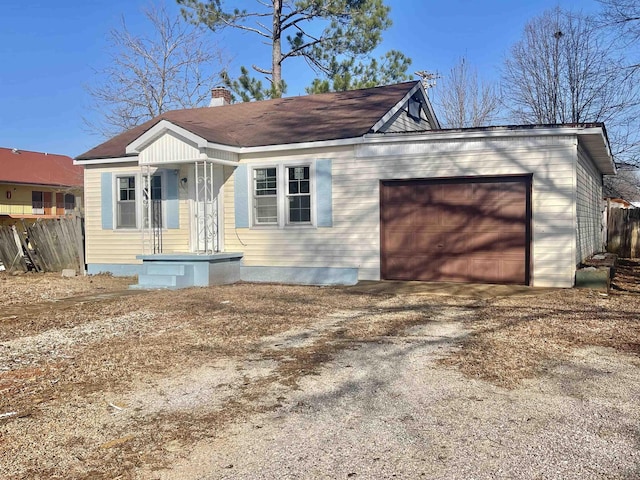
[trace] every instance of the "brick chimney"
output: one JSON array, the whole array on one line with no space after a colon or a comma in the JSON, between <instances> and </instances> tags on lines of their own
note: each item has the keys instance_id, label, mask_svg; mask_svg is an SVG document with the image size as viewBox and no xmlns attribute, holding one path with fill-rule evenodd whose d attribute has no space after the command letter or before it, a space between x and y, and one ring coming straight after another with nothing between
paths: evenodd
<instances>
[{"instance_id":1,"label":"brick chimney","mask_svg":"<svg viewBox=\"0 0 640 480\"><path fill-rule=\"evenodd\" d=\"M231 92L224 87L216 87L212 89L212 97L209 106L211 107L227 105L231 104Z\"/></svg>"}]
</instances>

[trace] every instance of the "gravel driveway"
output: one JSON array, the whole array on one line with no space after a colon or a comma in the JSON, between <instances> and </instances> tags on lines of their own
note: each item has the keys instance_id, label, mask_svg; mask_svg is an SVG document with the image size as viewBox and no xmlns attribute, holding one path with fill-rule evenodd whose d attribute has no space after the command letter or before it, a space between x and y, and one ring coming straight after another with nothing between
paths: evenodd
<instances>
[{"instance_id":1,"label":"gravel driveway","mask_svg":"<svg viewBox=\"0 0 640 480\"><path fill-rule=\"evenodd\" d=\"M347 479L417 478L468 479L568 479L639 478L640 375L638 359L621 355L610 349L590 348L576 351L570 360L549 369L544 377L529 381L521 389L505 390L482 381L472 380L451 369L439 367L435 361L450 352L468 332L463 329L463 317L474 313L451 309L427 325L413 328L401 335L354 345L326 364L317 375L306 377L275 411L250 418L214 440L200 443L190 452L188 458L160 476L164 479Z\"/></svg>"},{"instance_id":2,"label":"gravel driveway","mask_svg":"<svg viewBox=\"0 0 640 480\"><path fill-rule=\"evenodd\" d=\"M465 297L418 293L361 293L347 289L243 284L167 292L127 292L125 280L99 277L65 280L50 276L0 277L0 479L343 479L420 478L449 479L640 479L640 317L640 264L632 266L611 295L579 290L528 291L526 295Z\"/></svg>"}]
</instances>

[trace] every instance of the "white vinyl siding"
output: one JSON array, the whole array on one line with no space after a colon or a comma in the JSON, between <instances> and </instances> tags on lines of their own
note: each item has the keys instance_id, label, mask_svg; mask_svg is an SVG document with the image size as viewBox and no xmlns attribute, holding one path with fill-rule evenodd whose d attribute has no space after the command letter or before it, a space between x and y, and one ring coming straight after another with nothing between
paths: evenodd
<instances>
[{"instance_id":1,"label":"white vinyl siding","mask_svg":"<svg viewBox=\"0 0 640 480\"><path fill-rule=\"evenodd\" d=\"M603 201L602 178L597 169L583 151L578 149L577 174L576 207L577 218L576 261L577 265L590 255L603 250L602 237Z\"/></svg>"},{"instance_id":2,"label":"white vinyl siding","mask_svg":"<svg viewBox=\"0 0 640 480\"><path fill-rule=\"evenodd\" d=\"M424 113L421 111L421 116L420 120L415 119L408 115L406 106L399 110L380 130L380 132L386 133L407 132L431 130L431 126Z\"/></svg>"},{"instance_id":3,"label":"white vinyl siding","mask_svg":"<svg viewBox=\"0 0 640 480\"><path fill-rule=\"evenodd\" d=\"M290 231L235 228L232 208L225 211L226 251L244 251L243 263L248 266L279 266L344 267L359 268L359 280L379 280L380 274L379 180L384 179L436 178L467 176L492 176L532 174L532 285L570 287L573 283L576 253L575 169L578 141L572 136L477 139L442 141L411 141L400 139L396 143L370 144L354 147L309 150L305 153L275 152L272 157L248 158L244 161L256 167L259 161L272 162L277 159L283 162L317 158L332 158L333 228L296 231L294 236ZM233 178L225 185L225 205L233 207Z\"/></svg>"},{"instance_id":4,"label":"white vinyl siding","mask_svg":"<svg viewBox=\"0 0 640 480\"><path fill-rule=\"evenodd\" d=\"M113 175L113 183L118 176L136 175L141 178L141 168L133 164L108 164L100 167L86 166L84 175L85 181L85 214L86 252L87 264L131 264L142 263L134 257L143 253L143 243L141 230L103 229L101 215L101 173L107 172ZM189 206L186 188L179 188L179 205L180 229L166 229L163 233L163 252L168 253L189 251ZM187 176L187 170L185 166L180 172L180 178Z\"/></svg>"},{"instance_id":5,"label":"white vinyl siding","mask_svg":"<svg viewBox=\"0 0 640 480\"><path fill-rule=\"evenodd\" d=\"M189 142L172 132L168 131L167 132L145 147L138 156L140 165L151 164L155 165L162 164L171 164L177 159L198 159L200 152L196 145Z\"/></svg>"}]
</instances>

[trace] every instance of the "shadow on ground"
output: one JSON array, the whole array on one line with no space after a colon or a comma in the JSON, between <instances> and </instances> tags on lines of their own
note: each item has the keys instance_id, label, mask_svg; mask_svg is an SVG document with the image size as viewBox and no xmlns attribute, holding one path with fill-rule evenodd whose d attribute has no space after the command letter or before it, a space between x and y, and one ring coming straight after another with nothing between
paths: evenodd
<instances>
[{"instance_id":1,"label":"shadow on ground","mask_svg":"<svg viewBox=\"0 0 640 480\"><path fill-rule=\"evenodd\" d=\"M637 294L640 293L640 259L618 259L616 270L611 287L612 291L631 293Z\"/></svg>"}]
</instances>

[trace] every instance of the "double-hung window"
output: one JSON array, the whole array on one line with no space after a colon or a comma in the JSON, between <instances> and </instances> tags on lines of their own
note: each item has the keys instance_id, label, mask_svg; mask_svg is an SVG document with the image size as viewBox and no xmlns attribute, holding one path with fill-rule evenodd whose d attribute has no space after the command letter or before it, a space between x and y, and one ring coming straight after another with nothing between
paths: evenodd
<instances>
[{"instance_id":1,"label":"double-hung window","mask_svg":"<svg viewBox=\"0 0 640 480\"><path fill-rule=\"evenodd\" d=\"M302 224L311 222L311 202L310 179L310 170L309 166L286 167L287 175L287 212L288 216L287 221L288 224Z\"/></svg>"},{"instance_id":2,"label":"double-hung window","mask_svg":"<svg viewBox=\"0 0 640 480\"><path fill-rule=\"evenodd\" d=\"M256 225L278 225L278 188L277 167L270 167L268 168L257 168L253 170L254 180L254 194L253 199L254 221Z\"/></svg>"},{"instance_id":3,"label":"double-hung window","mask_svg":"<svg viewBox=\"0 0 640 480\"><path fill-rule=\"evenodd\" d=\"M136 176L121 176L117 178L117 205L116 224L117 228L137 228L136 207Z\"/></svg>"},{"instance_id":4,"label":"double-hung window","mask_svg":"<svg viewBox=\"0 0 640 480\"><path fill-rule=\"evenodd\" d=\"M253 168L252 172L253 188L253 224L257 226L264 225L269 225L282 227L296 225L312 225L312 168L308 165L279 165L275 166Z\"/></svg>"}]
</instances>

